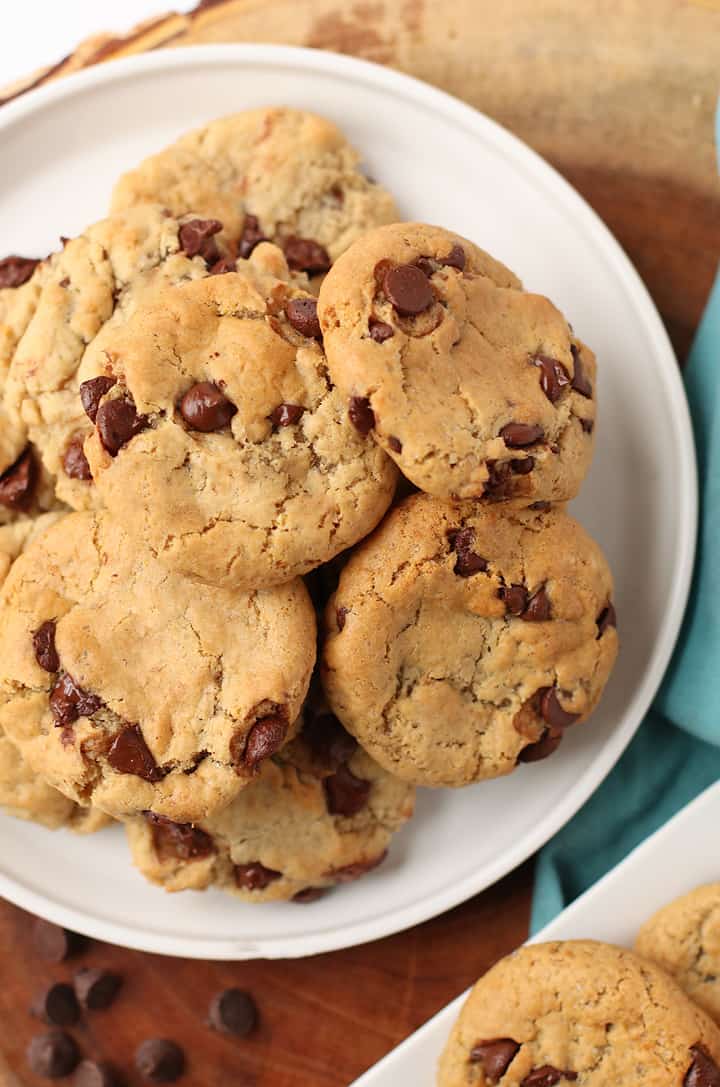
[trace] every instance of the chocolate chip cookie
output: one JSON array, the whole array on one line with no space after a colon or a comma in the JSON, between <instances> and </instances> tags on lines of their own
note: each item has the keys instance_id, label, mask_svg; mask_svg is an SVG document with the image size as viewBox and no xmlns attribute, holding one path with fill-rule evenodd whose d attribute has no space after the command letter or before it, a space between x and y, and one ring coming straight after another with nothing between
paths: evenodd
<instances>
[{"instance_id":1,"label":"chocolate chip cookie","mask_svg":"<svg viewBox=\"0 0 720 1087\"><path fill-rule=\"evenodd\" d=\"M473 497L530 505L537 501L565 501L576 495L591 463L596 403L596 367L593 353L574 336L566 320L547 298L524 291L513 273L467 240L446 230L414 222L381 227L359 239L337 262L321 287L318 310L331 376L345 399L349 416L360 433L372 435L417 487L440 498Z\"/></svg>"},{"instance_id":2,"label":"chocolate chip cookie","mask_svg":"<svg viewBox=\"0 0 720 1087\"><path fill-rule=\"evenodd\" d=\"M585 1087L606 1087L611 1084L639 1087L716 1087L720 1082L720 1031L701 1009L692 1004L673 981L660 970L630 952L592 941L570 941L526 946L499 962L478 981L465 1003L440 1060L437 1087L519 1087L550 1087L578 1082Z\"/></svg>"},{"instance_id":3,"label":"chocolate chip cookie","mask_svg":"<svg viewBox=\"0 0 720 1087\"><path fill-rule=\"evenodd\" d=\"M301 735L276 756L264 763L256 780L222 811L193 825L176 823L149 813L127 823L127 832L134 862L147 878L171 891L217 887L252 902L288 899L304 901L335 884L352 881L375 869L385 858L392 834L412 815L415 790L384 772L328 712L311 718Z\"/></svg>"},{"instance_id":4,"label":"chocolate chip cookie","mask_svg":"<svg viewBox=\"0 0 720 1087\"><path fill-rule=\"evenodd\" d=\"M112 204L115 212L145 202L162 202L177 216L189 211L222 220L238 256L246 258L258 242L266 238L283 247L290 267L316 277L327 271L333 261L365 231L399 217L391 194L363 174L359 167L360 156L333 124L319 116L287 108L261 108L228 116L190 133L122 177L115 187Z\"/></svg>"},{"instance_id":5,"label":"chocolate chip cookie","mask_svg":"<svg viewBox=\"0 0 720 1087\"><path fill-rule=\"evenodd\" d=\"M27 444L26 428L17 413L10 410L4 403L5 388L10 364L18 343L33 315L39 294L42 274L41 262L14 256L0 260L0 497L2 493L2 481L6 473L19 459ZM4 506L0 513L0 524L9 517L4 512L8 507Z\"/></svg>"},{"instance_id":6,"label":"chocolate chip cookie","mask_svg":"<svg viewBox=\"0 0 720 1087\"><path fill-rule=\"evenodd\" d=\"M391 502L398 470L380 448L351 425L343 401L330 382L320 338L315 299L295 283L279 248L263 243L247 261L237 261L237 271L167 287L106 326L83 356L79 396L86 399L96 429L83 446L97 490L107 507L124 524L139 523L156 553L171 567L212 583L247 588L280 583L324 563L374 528Z\"/></svg>"},{"instance_id":7,"label":"chocolate chip cookie","mask_svg":"<svg viewBox=\"0 0 720 1087\"><path fill-rule=\"evenodd\" d=\"M0 725L32 768L71 799L121 817L149 810L179 821L199 820L221 807L254 778L262 762L289 740L306 692L315 656L315 623L312 605L300 579L273 590L240 592L204 585L168 572L122 523L88 513L75 513L54 524L15 561L0 595Z\"/></svg>"},{"instance_id":8,"label":"chocolate chip cookie","mask_svg":"<svg viewBox=\"0 0 720 1087\"><path fill-rule=\"evenodd\" d=\"M636 952L655 963L673 977L690 998L707 1012L716 1022L720 1024L720 882L702 886L673 901L653 915L640 930L635 945Z\"/></svg>"},{"instance_id":9,"label":"chocolate chip cookie","mask_svg":"<svg viewBox=\"0 0 720 1087\"><path fill-rule=\"evenodd\" d=\"M321 673L324 689L334 712L373 757L389 771L414 784L456 786L509 773L519 763L545 758L559 746L566 729L586 720L598 702L613 665L618 645L611 573L597 544L563 510L510 510L473 503L449 503L422 494L408 498L391 512L377 532L355 550L326 609L326 636Z\"/></svg>"}]
</instances>

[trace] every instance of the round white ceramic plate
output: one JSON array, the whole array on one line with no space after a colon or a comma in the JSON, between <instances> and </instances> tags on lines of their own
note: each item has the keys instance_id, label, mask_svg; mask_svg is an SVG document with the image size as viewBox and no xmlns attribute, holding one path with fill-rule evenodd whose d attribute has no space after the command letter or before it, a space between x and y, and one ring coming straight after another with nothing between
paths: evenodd
<instances>
[{"instance_id":1,"label":"round white ceramic plate","mask_svg":"<svg viewBox=\"0 0 720 1087\"><path fill-rule=\"evenodd\" d=\"M30 94L0 111L0 252L43 253L104 213L115 176L192 126L228 112L266 104L289 104L323 113L336 121L363 152L369 171L395 193L405 217L440 223L465 234L515 269L529 287L552 297L599 356L600 418L596 460L575 511L604 546L615 574L623 649L611 684L591 724L570 733L556 757L501 780L458 791L420 792L417 816L398 837L383 868L311 905L245 905L216 893L169 896L145 883L131 868L120 828L84 840L4 818L0 819L0 893L27 909L82 932L123 945L169 954L226 959L307 955L374 939L418 923L477 893L523 861L570 818L604 778L634 733L656 691L678 632L689 584L695 543L696 477L689 417L677 364L660 320L636 273L611 235L580 197L540 158L493 122L435 89L380 67L335 55L280 47L228 45L150 54L102 66Z\"/></svg>"}]
</instances>

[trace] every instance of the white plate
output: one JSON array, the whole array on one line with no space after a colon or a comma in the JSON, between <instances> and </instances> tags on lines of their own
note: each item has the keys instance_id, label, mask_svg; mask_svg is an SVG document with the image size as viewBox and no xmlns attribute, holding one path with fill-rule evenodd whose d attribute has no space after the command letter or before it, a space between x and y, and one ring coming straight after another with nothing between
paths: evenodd
<instances>
[{"instance_id":1,"label":"white plate","mask_svg":"<svg viewBox=\"0 0 720 1087\"><path fill-rule=\"evenodd\" d=\"M720 880L720 861L717 850L717 828L720 821L720 786L720 782L706 791L642 844L528 942L590 938L631 948L643 922L662 906L699 885ZM435 1087L437 1062L469 989L441 1011L382 1060L353 1083L350 1087L396 1087L400 1084L411 1084L415 1087Z\"/></svg>"},{"instance_id":2,"label":"white plate","mask_svg":"<svg viewBox=\"0 0 720 1087\"><path fill-rule=\"evenodd\" d=\"M216 893L167 897L131 871L119 829L85 841L9 820L1 820L0 894L39 914L110 942L152 951L208 958L297 956L353 945L403 929L441 912L483 889L524 860L572 816L609 771L639 725L666 667L685 605L694 551L696 512L695 462L687 408L675 358L655 309L632 266L604 226L577 194L540 158L497 125L456 100L398 73L345 57L280 47L232 45L153 53L101 66L28 95L0 111L0 252L43 253L105 211L112 182L120 172L191 126L236 109L283 102L324 113L340 124L365 155L369 170L396 193L405 216L444 224L474 239L518 271L528 286L550 294L599 356L601 415L596 461L576 511L604 545L614 571L623 648L612 683L592 724L571 732L558 755L544 764L524 767L510 778L457 792L422 793L417 817L399 838L382 870L311 905L245 906Z\"/></svg>"}]
</instances>

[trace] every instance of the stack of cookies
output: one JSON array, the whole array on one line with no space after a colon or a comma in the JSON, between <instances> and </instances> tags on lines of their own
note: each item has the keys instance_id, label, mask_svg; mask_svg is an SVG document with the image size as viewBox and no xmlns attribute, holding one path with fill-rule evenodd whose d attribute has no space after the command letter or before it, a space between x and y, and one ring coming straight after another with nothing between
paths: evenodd
<instances>
[{"instance_id":1,"label":"stack of cookies","mask_svg":"<svg viewBox=\"0 0 720 1087\"><path fill-rule=\"evenodd\" d=\"M587 719L601 696L617 651L611 576L599 548L566 512L590 465L596 409L596 359L548 299L525 292L514 274L467 240L440 228L401 222L391 195L360 172L359 156L333 124L291 109L263 109L231 116L190 134L119 179L109 214L41 263L13 256L0 263L0 636L0 803L18 816L89 831L111 818L125 822L134 860L145 876L171 890L217 886L250 900L307 899L378 866L395 831L412 815L415 785L460 786L508 773L557 749L567 728Z\"/></svg>"}]
</instances>

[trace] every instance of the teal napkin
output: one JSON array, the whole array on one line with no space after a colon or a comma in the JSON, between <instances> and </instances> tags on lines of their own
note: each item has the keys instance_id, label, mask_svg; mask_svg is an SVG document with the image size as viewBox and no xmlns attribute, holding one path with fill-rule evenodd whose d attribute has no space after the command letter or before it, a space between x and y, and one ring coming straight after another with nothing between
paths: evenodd
<instances>
[{"instance_id":1,"label":"teal napkin","mask_svg":"<svg viewBox=\"0 0 720 1087\"><path fill-rule=\"evenodd\" d=\"M720 273L712 292L685 371L685 383L693 422L700 477L700 522L699 545L692 591L679 642L655 704L614 770L572 821L542 850L538 858L530 930L536 933L569 903L627 855L637 845L709 785L720 779Z\"/></svg>"}]
</instances>

